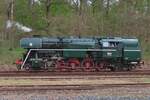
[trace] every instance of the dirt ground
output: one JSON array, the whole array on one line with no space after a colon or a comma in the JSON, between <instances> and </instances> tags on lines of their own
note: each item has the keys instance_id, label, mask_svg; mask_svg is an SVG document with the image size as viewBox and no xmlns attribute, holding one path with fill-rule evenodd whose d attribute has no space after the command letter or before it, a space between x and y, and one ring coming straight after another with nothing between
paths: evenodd
<instances>
[{"instance_id":1,"label":"dirt ground","mask_svg":"<svg viewBox=\"0 0 150 100\"><path fill-rule=\"evenodd\" d=\"M34 80L34 78L28 78L30 77L26 78L20 77L21 78L17 77L0 77L0 86L16 86L33 85L94 85L92 84L96 85L111 84L127 84L144 83L150 83L150 76L144 77L145 76L138 78L129 78L131 77L127 78L128 77L124 78L123 77L121 78L95 78L94 80L94 77L90 79L89 79L85 77L80 79L76 79L73 77L72 77L69 79L60 79L61 77L61 75L59 79L55 78L57 79L44 79L44 76L43 79L39 78L38 80L37 76ZM50 76L49 78L51 78Z\"/></svg>"},{"instance_id":2,"label":"dirt ground","mask_svg":"<svg viewBox=\"0 0 150 100\"><path fill-rule=\"evenodd\" d=\"M101 89L89 90L80 90L82 91L76 90L77 91L69 90L65 90L57 91L59 90L42 91L11 91L13 92L9 91L10 92L6 91L0 92L0 100L150 100L150 87L146 88L142 87L128 87L110 88L105 88L105 87Z\"/></svg>"},{"instance_id":3,"label":"dirt ground","mask_svg":"<svg viewBox=\"0 0 150 100\"><path fill-rule=\"evenodd\" d=\"M0 65L0 71L17 71L16 65L10 65L4 64L6 65Z\"/></svg>"}]
</instances>

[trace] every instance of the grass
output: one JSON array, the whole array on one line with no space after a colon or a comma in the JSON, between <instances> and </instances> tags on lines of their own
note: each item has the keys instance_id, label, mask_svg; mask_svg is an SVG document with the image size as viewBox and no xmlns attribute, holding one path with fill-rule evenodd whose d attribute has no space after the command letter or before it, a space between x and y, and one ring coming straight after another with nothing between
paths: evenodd
<instances>
[{"instance_id":1,"label":"grass","mask_svg":"<svg viewBox=\"0 0 150 100\"><path fill-rule=\"evenodd\" d=\"M145 78L144 77L143 82L148 83L150 83L150 78Z\"/></svg>"},{"instance_id":2,"label":"grass","mask_svg":"<svg viewBox=\"0 0 150 100\"><path fill-rule=\"evenodd\" d=\"M11 50L8 48L0 48L0 64L12 64L16 61L15 60L21 57L24 50L20 48L16 48L12 50Z\"/></svg>"},{"instance_id":3,"label":"grass","mask_svg":"<svg viewBox=\"0 0 150 100\"><path fill-rule=\"evenodd\" d=\"M143 59L147 61L149 61L150 59L150 51L145 51L143 55Z\"/></svg>"},{"instance_id":4,"label":"grass","mask_svg":"<svg viewBox=\"0 0 150 100\"><path fill-rule=\"evenodd\" d=\"M150 59L150 45L149 41L147 42L141 42L142 56L143 59L147 61L149 61Z\"/></svg>"}]
</instances>

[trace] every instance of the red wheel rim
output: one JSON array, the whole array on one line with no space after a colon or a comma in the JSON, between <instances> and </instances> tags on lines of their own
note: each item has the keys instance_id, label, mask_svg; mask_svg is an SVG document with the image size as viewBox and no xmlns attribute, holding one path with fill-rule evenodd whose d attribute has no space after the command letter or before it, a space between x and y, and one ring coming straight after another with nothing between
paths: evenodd
<instances>
[{"instance_id":1,"label":"red wheel rim","mask_svg":"<svg viewBox=\"0 0 150 100\"><path fill-rule=\"evenodd\" d=\"M84 59L82 63L82 67L85 68L83 69L87 71L93 68L94 64L94 63L92 59Z\"/></svg>"},{"instance_id":2,"label":"red wheel rim","mask_svg":"<svg viewBox=\"0 0 150 100\"><path fill-rule=\"evenodd\" d=\"M61 60L57 61L56 65L58 69L62 69L65 68L65 64L64 60Z\"/></svg>"},{"instance_id":3,"label":"red wheel rim","mask_svg":"<svg viewBox=\"0 0 150 100\"><path fill-rule=\"evenodd\" d=\"M69 59L68 62L68 67L71 67L71 69L75 69L80 66L80 61L77 59Z\"/></svg>"}]
</instances>

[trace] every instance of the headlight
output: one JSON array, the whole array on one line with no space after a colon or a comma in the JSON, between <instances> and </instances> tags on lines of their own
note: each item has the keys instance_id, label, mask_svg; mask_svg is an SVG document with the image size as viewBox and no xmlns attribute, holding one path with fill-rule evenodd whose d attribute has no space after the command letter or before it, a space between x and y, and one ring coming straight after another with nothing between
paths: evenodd
<instances>
[{"instance_id":1,"label":"headlight","mask_svg":"<svg viewBox=\"0 0 150 100\"><path fill-rule=\"evenodd\" d=\"M29 46L32 47L34 45L31 43L29 43Z\"/></svg>"}]
</instances>

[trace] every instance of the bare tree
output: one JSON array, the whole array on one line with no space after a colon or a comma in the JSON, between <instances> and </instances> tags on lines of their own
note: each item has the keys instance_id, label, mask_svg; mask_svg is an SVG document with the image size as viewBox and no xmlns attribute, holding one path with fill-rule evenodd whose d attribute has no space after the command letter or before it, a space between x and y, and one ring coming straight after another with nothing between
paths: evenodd
<instances>
[{"instance_id":1,"label":"bare tree","mask_svg":"<svg viewBox=\"0 0 150 100\"><path fill-rule=\"evenodd\" d=\"M28 4L30 9L31 9L33 4L33 0L28 0Z\"/></svg>"},{"instance_id":2,"label":"bare tree","mask_svg":"<svg viewBox=\"0 0 150 100\"><path fill-rule=\"evenodd\" d=\"M146 4L147 10L147 14L149 14L150 12L150 0L147 0L147 6Z\"/></svg>"},{"instance_id":3,"label":"bare tree","mask_svg":"<svg viewBox=\"0 0 150 100\"><path fill-rule=\"evenodd\" d=\"M9 45L10 48L13 48L14 44L14 40L15 34L13 31L14 31L14 0L8 0L7 3L7 10L6 8L7 14L6 13L7 18L6 25L4 34L5 34L4 38L8 40L10 40Z\"/></svg>"},{"instance_id":4,"label":"bare tree","mask_svg":"<svg viewBox=\"0 0 150 100\"><path fill-rule=\"evenodd\" d=\"M106 15L108 16L110 8L110 0L106 0Z\"/></svg>"},{"instance_id":5,"label":"bare tree","mask_svg":"<svg viewBox=\"0 0 150 100\"><path fill-rule=\"evenodd\" d=\"M8 27L10 28L5 30L6 34L6 39L10 39L11 37L11 32L13 27L14 15L14 0L9 0L7 3L7 10L6 8L7 12L7 16L6 14L7 18L7 22L9 22L5 24L12 24L11 27ZM6 26L6 28L7 28L7 27Z\"/></svg>"},{"instance_id":6,"label":"bare tree","mask_svg":"<svg viewBox=\"0 0 150 100\"><path fill-rule=\"evenodd\" d=\"M7 12L7 16L8 20L9 20L13 21L14 17L13 18L14 14L14 0L10 0L10 2L8 4Z\"/></svg>"},{"instance_id":7,"label":"bare tree","mask_svg":"<svg viewBox=\"0 0 150 100\"><path fill-rule=\"evenodd\" d=\"M52 0L46 0L45 4L46 8L46 15L47 25L46 30L47 34L49 34L49 30L50 22L50 9Z\"/></svg>"},{"instance_id":8,"label":"bare tree","mask_svg":"<svg viewBox=\"0 0 150 100\"><path fill-rule=\"evenodd\" d=\"M79 12L79 16L81 16L83 8L83 0L80 0Z\"/></svg>"}]
</instances>

